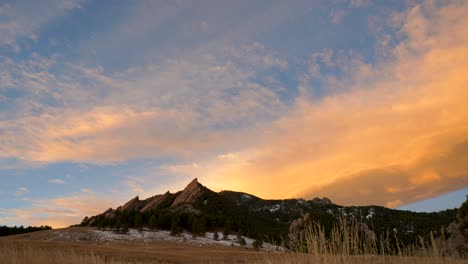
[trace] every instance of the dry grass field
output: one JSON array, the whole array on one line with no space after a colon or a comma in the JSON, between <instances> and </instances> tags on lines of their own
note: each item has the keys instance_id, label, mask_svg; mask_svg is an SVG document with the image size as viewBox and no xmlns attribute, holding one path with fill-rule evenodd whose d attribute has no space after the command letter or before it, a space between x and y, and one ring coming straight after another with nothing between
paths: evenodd
<instances>
[{"instance_id":1,"label":"dry grass field","mask_svg":"<svg viewBox=\"0 0 468 264\"><path fill-rule=\"evenodd\" d=\"M71 263L91 263L95 264L114 263L228 263L303 264L310 263L343 264L347 263L364 264L378 263L387 264L411 263L420 264L459 264L468 262L462 259L445 255L446 250L433 239L432 246L406 247L402 246L393 250L385 239L369 239L359 232L358 225L346 225L342 224L334 229L330 238L326 239L324 232L319 226L311 225L300 235L291 237L292 246L296 248L295 252L284 253L256 251L237 247L210 245L200 245L161 240L144 243L137 241L118 241L107 243L95 243L86 240L78 241L56 240L49 239L52 232L73 232L77 234L92 232L88 229L67 229L51 231L43 231L29 234L0 238L0 263L13 264L35 263L40 264Z\"/></svg>"},{"instance_id":2,"label":"dry grass field","mask_svg":"<svg viewBox=\"0 0 468 264\"><path fill-rule=\"evenodd\" d=\"M91 263L95 264L108 263L259 263L265 253L256 252L252 250L224 248L198 248L192 245L180 245L169 243L154 244L148 247L135 244L97 245L87 245L74 243L60 242L40 242L36 241L24 242L1 240L0 245L0 253L1 259L0 263L24 264L35 263L41 264L52 263L68 263L72 264L79 263Z\"/></svg>"},{"instance_id":3,"label":"dry grass field","mask_svg":"<svg viewBox=\"0 0 468 264\"><path fill-rule=\"evenodd\" d=\"M108 263L260 263L266 253L236 247L214 246L202 246L190 244L178 243L170 241L157 241L149 243L133 242L123 242L119 241L114 243L99 244L91 243L87 241L78 242L58 241L50 241L42 239L45 232L39 232L40 234L33 234L29 237L24 237L24 235L0 238L0 254L1 258L0 263L13 263L17 264L36 263L40 264L51 263L91 263L95 264Z\"/></svg>"},{"instance_id":4,"label":"dry grass field","mask_svg":"<svg viewBox=\"0 0 468 264\"><path fill-rule=\"evenodd\" d=\"M385 264L413 263L418 264L460 264L468 262L460 259L431 256L377 256L367 255L357 256L340 254L336 255L288 253L268 253L249 250L225 248L199 248L188 245L174 245L161 243L148 248L138 245L86 246L88 245L60 242L42 242L36 241L24 242L2 239L0 243L0 249L1 263L10 264L28 264L32 263L43 264L57 264L61 263L76 264L86 263L99 264L145 263L254 263L277 264L283 263L290 264L322 263L329 264L343 264L347 263L364 264L380 263Z\"/></svg>"}]
</instances>

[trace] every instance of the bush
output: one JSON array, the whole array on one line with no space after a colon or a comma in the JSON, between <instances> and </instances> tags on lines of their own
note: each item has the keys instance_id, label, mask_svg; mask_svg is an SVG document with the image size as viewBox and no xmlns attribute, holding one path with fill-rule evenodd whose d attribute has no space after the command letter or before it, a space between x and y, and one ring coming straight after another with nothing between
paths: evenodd
<instances>
[{"instance_id":1,"label":"bush","mask_svg":"<svg viewBox=\"0 0 468 264\"><path fill-rule=\"evenodd\" d=\"M256 239L253 243L252 245L255 250L258 250L262 247L263 241L259 239Z\"/></svg>"},{"instance_id":2,"label":"bush","mask_svg":"<svg viewBox=\"0 0 468 264\"><path fill-rule=\"evenodd\" d=\"M127 224L122 224L121 228L121 232L124 233L124 234L129 232L129 228Z\"/></svg>"},{"instance_id":3,"label":"bush","mask_svg":"<svg viewBox=\"0 0 468 264\"><path fill-rule=\"evenodd\" d=\"M225 227L223 231L223 240L227 240L229 235L229 229Z\"/></svg>"},{"instance_id":4,"label":"bush","mask_svg":"<svg viewBox=\"0 0 468 264\"><path fill-rule=\"evenodd\" d=\"M246 245L246 240L240 235L238 235L237 238L238 243L242 246L245 247Z\"/></svg>"}]
</instances>

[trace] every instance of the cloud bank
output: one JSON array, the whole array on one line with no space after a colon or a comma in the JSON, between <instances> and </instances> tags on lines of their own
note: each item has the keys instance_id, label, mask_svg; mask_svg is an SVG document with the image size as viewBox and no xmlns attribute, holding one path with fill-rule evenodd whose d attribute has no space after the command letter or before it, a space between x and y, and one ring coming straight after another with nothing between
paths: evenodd
<instances>
[{"instance_id":1,"label":"cloud bank","mask_svg":"<svg viewBox=\"0 0 468 264\"><path fill-rule=\"evenodd\" d=\"M364 63L354 63L349 67L352 74L344 80L333 80L327 83L334 93L317 102L311 98L305 85L293 108L267 129L268 133L261 138L262 144L244 151L243 156L211 167L210 181L218 183L217 188L229 186L270 198L281 196L305 197L326 196L341 204L364 204L373 203L393 207L434 196L468 186L468 172L466 166L468 159L468 92L467 88L468 78L468 34L467 3L455 2L445 6L428 3L417 5L405 12L394 16L392 23L399 27L400 43L393 48L391 57L371 66ZM317 68L313 59L310 73L317 76Z\"/></svg>"}]
</instances>

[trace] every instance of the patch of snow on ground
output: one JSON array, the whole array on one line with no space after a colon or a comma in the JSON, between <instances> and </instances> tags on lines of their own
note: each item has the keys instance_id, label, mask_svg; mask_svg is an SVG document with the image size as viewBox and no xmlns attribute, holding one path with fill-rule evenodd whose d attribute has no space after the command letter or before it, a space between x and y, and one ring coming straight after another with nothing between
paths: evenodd
<instances>
[{"instance_id":1,"label":"patch of snow on ground","mask_svg":"<svg viewBox=\"0 0 468 264\"><path fill-rule=\"evenodd\" d=\"M344 208L338 208L339 213L344 216L347 216L346 209Z\"/></svg>"},{"instance_id":2,"label":"patch of snow on ground","mask_svg":"<svg viewBox=\"0 0 468 264\"><path fill-rule=\"evenodd\" d=\"M277 204L275 205L268 210L272 213L277 211L281 208L280 204Z\"/></svg>"},{"instance_id":3,"label":"patch of snow on ground","mask_svg":"<svg viewBox=\"0 0 468 264\"><path fill-rule=\"evenodd\" d=\"M120 233L109 230L100 230L89 228L91 229L73 230L68 229L53 231L43 240L56 241L68 241L99 244L122 243L142 243L149 244L158 241L166 241L203 246L230 246L241 247L237 240L237 235L228 235L224 241L221 237L224 235L218 233L220 237L218 240L214 240L214 232L207 232L202 236L193 237L191 233L185 231L177 236L171 236L170 231L160 230L154 230L144 229L140 231L135 229L131 229L126 233ZM285 251L285 249L270 243L263 242L261 250L272 252L278 251L279 252ZM242 236L246 242L246 248L253 248L254 239Z\"/></svg>"},{"instance_id":4,"label":"patch of snow on ground","mask_svg":"<svg viewBox=\"0 0 468 264\"><path fill-rule=\"evenodd\" d=\"M242 196L241 196L243 200L248 200L252 198L250 195L246 194L242 194Z\"/></svg>"},{"instance_id":5,"label":"patch of snow on ground","mask_svg":"<svg viewBox=\"0 0 468 264\"><path fill-rule=\"evenodd\" d=\"M372 207L370 210L369 208L368 215L367 214L366 219L371 219L375 214L374 210L373 209Z\"/></svg>"},{"instance_id":6,"label":"patch of snow on ground","mask_svg":"<svg viewBox=\"0 0 468 264\"><path fill-rule=\"evenodd\" d=\"M414 227L413 226L409 226L406 231L405 233L407 234L411 234L414 233Z\"/></svg>"}]
</instances>

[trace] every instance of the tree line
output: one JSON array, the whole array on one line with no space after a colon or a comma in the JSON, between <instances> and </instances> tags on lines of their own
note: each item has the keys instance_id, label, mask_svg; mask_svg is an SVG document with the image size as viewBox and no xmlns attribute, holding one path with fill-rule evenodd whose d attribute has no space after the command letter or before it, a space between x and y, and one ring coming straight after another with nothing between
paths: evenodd
<instances>
[{"instance_id":1,"label":"tree line","mask_svg":"<svg viewBox=\"0 0 468 264\"><path fill-rule=\"evenodd\" d=\"M11 227L7 226L3 225L5 226L0 226L0 236L4 236L15 235L33 232L47 230L53 229L49 226L38 226L40 227L30 226L26 227L22 226L13 226Z\"/></svg>"},{"instance_id":2,"label":"tree line","mask_svg":"<svg viewBox=\"0 0 468 264\"><path fill-rule=\"evenodd\" d=\"M281 241L281 236L286 231L284 227L279 229L277 225L271 223L267 225L256 217L249 217L245 215L239 215L235 217L216 214L207 214L198 212L182 211L174 211L167 208L162 209L156 209L143 213L135 210L131 211L116 211L112 217L107 217L103 215L99 215L94 218L85 217L80 225L83 226L89 226L122 232L127 232L129 228L140 229L144 227L153 229L170 230L173 235L180 234L184 229L190 232L195 236L202 236L208 231L216 232L218 239L225 239L229 234L250 237L262 241L266 239L272 240ZM218 232L223 236L221 238Z\"/></svg>"}]
</instances>

